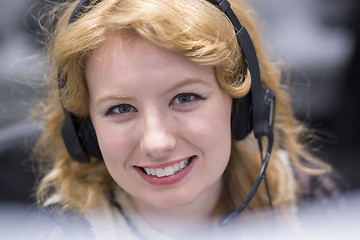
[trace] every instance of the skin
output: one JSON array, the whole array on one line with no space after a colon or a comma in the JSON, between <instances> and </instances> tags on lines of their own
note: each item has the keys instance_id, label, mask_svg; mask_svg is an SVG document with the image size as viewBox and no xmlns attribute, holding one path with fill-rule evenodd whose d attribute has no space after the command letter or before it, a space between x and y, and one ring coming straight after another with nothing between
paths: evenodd
<instances>
[{"instance_id":1,"label":"skin","mask_svg":"<svg viewBox=\"0 0 360 240\"><path fill-rule=\"evenodd\" d=\"M128 193L136 209L146 220L159 229L164 228L164 221L170 220L177 227L176 223L191 227L194 223L210 218L221 193L222 183L222 175L229 161L231 142L230 122L232 98L219 87L212 67L197 65L179 54L157 46L140 36L114 35L91 53L86 62L86 76L90 99L90 114L98 139L100 148L107 168L116 183ZM172 183L158 186L150 183L141 176L142 172L140 167L154 167L165 166L191 157L192 161L184 177Z\"/></svg>"}]
</instances>

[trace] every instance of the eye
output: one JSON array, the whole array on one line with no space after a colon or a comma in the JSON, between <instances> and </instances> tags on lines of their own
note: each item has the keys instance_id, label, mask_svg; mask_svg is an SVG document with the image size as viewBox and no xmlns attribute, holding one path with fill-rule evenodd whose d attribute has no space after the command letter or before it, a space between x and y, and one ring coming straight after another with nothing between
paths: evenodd
<instances>
[{"instance_id":1,"label":"eye","mask_svg":"<svg viewBox=\"0 0 360 240\"><path fill-rule=\"evenodd\" d=\"M206 99L197 94L193 93L182 93L175 96L170 104L172 108L180 110L189 110L196 106L199 100L203 100Z\"/></svg>"},{"instance_id":2,"label":"eye","mask_svg":"<svg viewBox=\"0 0 360 240\"><path fill-rule=\"evenodd\" d=\"M105 115L118 114L125 114L138 111L134 108L134 107L128 104L121 104L117 105L110 107L107 111Z\"/></svg>"},{"instance_id":3,"label":"eye","mask_svg":"<svg viewBox=\"0 0 360 240\"><path fill-rule=\"evenodd\" d=\"M199 99L203 99L198 95L193 93L181 93L183 94L179 94L176 96L175 97L172 103L177 104L181 104L188 103L195 100Z\"/></svg>"}]
</instances>

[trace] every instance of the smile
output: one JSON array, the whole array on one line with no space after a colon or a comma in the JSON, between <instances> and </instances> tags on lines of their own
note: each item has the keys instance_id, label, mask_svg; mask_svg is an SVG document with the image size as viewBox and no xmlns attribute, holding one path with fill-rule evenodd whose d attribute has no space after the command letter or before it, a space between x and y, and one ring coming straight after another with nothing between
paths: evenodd
<instances>
[{"instance_id":1,"label":"smile","mask_svg":"<svg viewBox=\"0 0 360 240\"><path fill-rule=\"evenodd\" d=\"M170 176L179 171L187 167L191 162L193 157L190 157L178 163L176 163L170 166L168 166L164 168L142 168L144 172L148 175L152 176L161 177Z\"/></svg>"}]
</instances>

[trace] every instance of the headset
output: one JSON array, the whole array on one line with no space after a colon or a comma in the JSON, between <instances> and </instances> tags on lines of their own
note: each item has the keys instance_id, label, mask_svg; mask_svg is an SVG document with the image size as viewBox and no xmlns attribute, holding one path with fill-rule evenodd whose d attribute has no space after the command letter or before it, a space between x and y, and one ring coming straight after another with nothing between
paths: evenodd
<instances>
[{"instance_id":1,"label":"headset","mask_svg":"<svg viewBox=\"0 0 360 240\"><path fill-rule=\"evenodd\" d=\"M260 171L251 190L240 206L228 213L220 219L219 226L222 227L227 225L235 219L247 206L256 192L262 180L265 180L270 206L272 209L271 197L269 193L265 176L265 172L270 159L273 142L273 127L275 108L275 95L273 91L261 84L259 64L254 46L250 37L246 29L240 22L231 8L230 3L226 0L206 0L218 7L228 18L232 22L238 41L239 45L242 50L247 66L251 76L251 88L249 93L243 98L233 100L231 123L231 130L232 138L238 141L243 140L252 130L255 137L258 141L262 164ZM95 131L90 118L83 119L75 116L63 107L65 119L61 127L62 136L66 147L71 157L75 160L81 162L89 162L90 155L102 160L102 155L98 143ZM102 0L80 0L74 9L68 22L68 26L81 16ZM267 149L264 158L261 141L263 137L267 137ZM60 91L66 84L66 79L59 75L58 82ZM90 3L92 5L89 9Z\"/></svg>"}]
</instances>

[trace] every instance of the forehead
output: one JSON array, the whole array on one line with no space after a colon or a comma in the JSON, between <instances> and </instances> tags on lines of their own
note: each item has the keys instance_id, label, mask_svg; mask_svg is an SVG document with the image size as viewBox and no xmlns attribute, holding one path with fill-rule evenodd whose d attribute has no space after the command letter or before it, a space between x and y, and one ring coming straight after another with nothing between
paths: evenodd
<instances>
[{"instance_id":1,"label":"forehead","mask_svg":"<svg viewBox=\"0 0 360 240\"><path fill-rule=\"evenodd\" d=\"M107 40L91 53L87 60L86 67L86 75L87 83L89 88L90 96L94 96L101 92L105 93L114 92L118 89L125 92L125 89L137 89L140 87L146 87L150 90L155 92L162 88L170 88L182 81L193 79L201 79L205 82L211 82L216 84L213 67L200 66L181 55L175 52L158 46L146 39L139 36L130 36L115 35Z\"/></svg>"},{"instance_id":2,"label":"forehead","mask_svg":"<svg viewBox=\"0 0 360 240\"><path fill-rule=\"evenodd\" d=\"M109 38L96 49L92 51L86 61L86 72L90 71L94 73L94 70L100 71L104 74L107 75L114 72L125 74L131 70L132 74L140 73L144 71L145 66L150 68L152 68L155 73L157 69L164 73L168 71L185 69L190 72L198 72L207 71L210 67L200 66L180 54L165 48L156 45L150 41L140 36L133 34L116 34Z\"/></svg>"}]
</instances>

